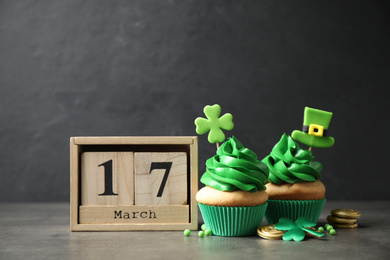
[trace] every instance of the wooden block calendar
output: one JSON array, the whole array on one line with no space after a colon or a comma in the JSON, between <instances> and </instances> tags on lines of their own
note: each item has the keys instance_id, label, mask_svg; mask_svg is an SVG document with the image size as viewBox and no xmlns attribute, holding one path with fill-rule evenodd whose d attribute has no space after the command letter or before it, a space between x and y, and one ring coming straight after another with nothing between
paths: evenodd
<instances>
[{"instance_id":1,"label":"wooden block calendar","mask_svg":"<svg viewBox=\"0 0 390 260\"><path fill-rule=\"evenodd\" d=\"M195 196L198 189L197 148L197 137L71 137L70 142L70 186L71 220L70 226L72 231L115 231L148 230L180 230L189 229L196 230L198 226L198 214Z\"/></svg>"}]
</instances>

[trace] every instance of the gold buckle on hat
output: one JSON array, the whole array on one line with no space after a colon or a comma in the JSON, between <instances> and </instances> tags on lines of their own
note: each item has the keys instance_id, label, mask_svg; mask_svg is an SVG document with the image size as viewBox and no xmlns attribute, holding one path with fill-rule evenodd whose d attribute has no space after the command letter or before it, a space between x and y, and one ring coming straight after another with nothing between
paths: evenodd
<instances>
[{"instance_id":1,"label":"gold buckle on hat","mask_svg":"<svg viewBox=\"0 0 390 260\"><path fill-rule=\"evenodd\" d=\"M324 127L320 125L314 124L310 124L309 127L308 134L311 135L315 136L322 137L324 133Z\"/></svg>"}]
</instances>

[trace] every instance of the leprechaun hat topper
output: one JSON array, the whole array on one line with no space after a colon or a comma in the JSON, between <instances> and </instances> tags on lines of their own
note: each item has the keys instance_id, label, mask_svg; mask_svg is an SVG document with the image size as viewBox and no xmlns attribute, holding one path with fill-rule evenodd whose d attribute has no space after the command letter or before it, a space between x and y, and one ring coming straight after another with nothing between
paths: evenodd
<instances>
[{"instance_id":1,"label":"leprechaun hat topper","mask_svg":"<svg viewBox=\"0 0 390 260\"><path fill-rule=\"evenodd\" d=\"M304 115L304 119L302 131L296 130L292 131L292 138L299 142L311 147L324 148L333 146L334 142L334 138L327 136L327 132L333 113L313 108L305 107Z\"/></svg>"}]
</instances>

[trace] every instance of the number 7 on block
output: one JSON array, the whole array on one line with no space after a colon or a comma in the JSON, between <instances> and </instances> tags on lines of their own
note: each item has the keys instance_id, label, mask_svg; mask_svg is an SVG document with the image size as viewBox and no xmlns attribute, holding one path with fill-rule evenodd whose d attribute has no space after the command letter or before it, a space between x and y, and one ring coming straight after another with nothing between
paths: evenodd
<instances>
[{"instance_id":1,"label":"number 7 on block","mask_svg":"<svg viewBox=\"0 0 390 260\"><path fill-rule=\"evenodd\" d=\"M168 205L177 204L182 205L187 204L187 154L184 152L134 152L135 172L135 205Z\"/></svg>"}]
</instances>

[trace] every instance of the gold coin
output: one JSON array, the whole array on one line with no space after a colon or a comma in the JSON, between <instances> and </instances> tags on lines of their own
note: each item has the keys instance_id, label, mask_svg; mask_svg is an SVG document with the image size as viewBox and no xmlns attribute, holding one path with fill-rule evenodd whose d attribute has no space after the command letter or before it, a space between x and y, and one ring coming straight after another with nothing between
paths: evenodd
<instances>
[{"instance_id":1,"label":"gold coin","mask_svg":"<svg viewBox=\"0 0 390 260\"><path fill-rule=\"evenodd\" d=\"M309 236L310 237L317 238L320 236L317 236L311 233L305 231L305 235ZM314 231L315 231L319 232L318 231L316 228L312 227L308 227L306 228L310 229Z\"/></svg>"},{"instance_id":2,"label":"gold coin","mask_svg":"<svg viewBox=\"0 0 390 260\"><path fill-rule=\"evenodd\" d=\"M344 218L356 219L360 217L361 215L361 213L352 209L335 209L331 211L331 214L337 217Z\"/></svg>"},{"instance_id":3,"label":"gold coin","mask_svg":"<svg viewBox=\"0 0 390 260\"><path fill-rule=\"evenodd\" d=\"M329 215L328 217L327 215L327 220L330 222L342 224L355 224L357 221L357 219L349 218L343 218L337 217L333 215Z\"/></svg>"},{"instance_id":4,"label":"gold coin","mask_svg":"<svg viewBox=\"0 0 390 260\"><path fill-rule=\"evenodd\" d=\"M358 223L350 224L343 224L335 223L331 223L332 226L337 228L341 228L348 229L356 228L358 227Z\"/></svg>"},{"instance_id":5,"label":"gold coin","mask_svg":"<svg viewBox=\"0 0 390 260\"><path fill-rule=\"evenodd\" d=\"M267 239L273 240L282 239L282 235L286 232L275 229L274 224L270 225L268 225L262 226L257 229L257 234L261 237Z\"/></svg>"}]
</instances>

